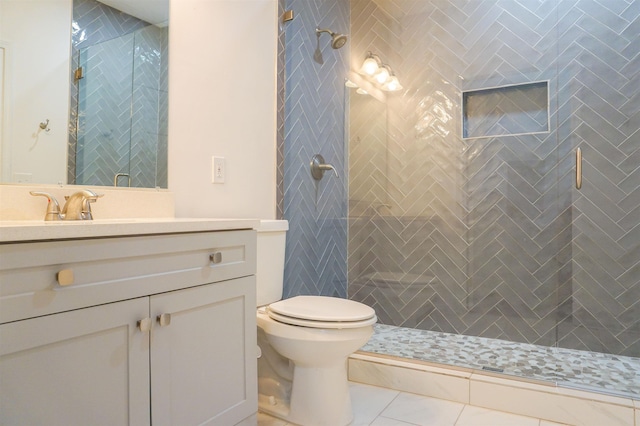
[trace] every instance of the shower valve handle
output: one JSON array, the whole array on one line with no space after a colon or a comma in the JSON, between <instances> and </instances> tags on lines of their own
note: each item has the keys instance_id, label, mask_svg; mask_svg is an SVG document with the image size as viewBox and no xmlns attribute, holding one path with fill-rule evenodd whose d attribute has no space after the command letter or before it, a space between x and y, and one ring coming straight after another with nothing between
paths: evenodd
<instances>
[{"instance_id":1,"label":"shower valve handle","mask_svg":"<svg viewBox=\"0 0 640 426\"><path fill-rule=\"evenodd\" d=\"M319 154L315 154L312 158L310 165L312 177L316 180L321 180L326 170L332 170L337 178L339 177L338 173L334 166L325 162L324 158Z\"/></svg>"}]
</instances>

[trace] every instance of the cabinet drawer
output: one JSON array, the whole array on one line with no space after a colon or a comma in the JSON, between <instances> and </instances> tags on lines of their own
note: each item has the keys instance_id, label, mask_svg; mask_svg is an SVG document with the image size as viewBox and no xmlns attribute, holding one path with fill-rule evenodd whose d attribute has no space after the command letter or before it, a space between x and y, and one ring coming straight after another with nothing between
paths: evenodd
<instances>
[{"instance_id":1,"label":"cabinet drawer","mask_svg":"<svg viewBox=\"0 0 640 426\"><path fill-rule=\"evenodd\" d=\"M12 321L190 287L255 274L256 254L256 233L251 230L242 230L141 236L97 239L84 239L46 242L5 244L0 246L0 323ZM61 273L62 286L58 281L58 274L62 271L71 271L73 276L72 283L66 284Z\"/></svg>"}]
</instances>

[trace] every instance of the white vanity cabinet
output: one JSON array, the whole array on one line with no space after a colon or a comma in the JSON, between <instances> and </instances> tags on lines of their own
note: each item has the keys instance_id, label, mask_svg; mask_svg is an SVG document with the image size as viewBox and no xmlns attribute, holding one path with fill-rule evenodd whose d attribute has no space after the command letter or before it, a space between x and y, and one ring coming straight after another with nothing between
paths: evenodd
<instances>
[{"instance_id":1,"label":"white vanity cabinet","mask_svg":"<svg viewBox=\"0 0 640 426\"><path fill-rule=\"evenodd\" d=\"M257 392L255 302L255 277L251 276L181 291L151 296L150 307L151 317L155 318L167 312L171 312L171 323L165 327L153 327L151 334L151 415L153 425L193 425L207 423L225 425L233 425L257 410Z\"/></svg>"},{"instance_id":2,"label":"white vanity cabinet","mask_svg":"<svg viewBox=\"0 0 640 426\"><path fill-rule=\"evenodd\" d=\"M51 425L175 425L208 424L233 425L257 412L255 297L255 232L250 230L233 231L207 232L0 244L0 424Z\"/></svg>"}]
</instances>

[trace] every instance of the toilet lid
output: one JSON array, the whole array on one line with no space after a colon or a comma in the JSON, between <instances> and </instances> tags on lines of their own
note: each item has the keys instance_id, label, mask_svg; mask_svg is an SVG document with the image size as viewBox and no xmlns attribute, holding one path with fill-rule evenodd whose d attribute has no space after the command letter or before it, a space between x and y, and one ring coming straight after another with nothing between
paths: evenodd
<instances>
[{"instance_id":1,"label":"toilet lid","mask_svg":"<svg viewBox=\"0 0 640 426\"><path fill-rule=\"evenodd\" d=\"M355 301L333 297L319 296L298 296L276 302L269 305L268 312L269 316L278 321L294 325L319 328L354 328L374 324L377 320L375 312L371 307Z\"/></svg>"}]
</instances>

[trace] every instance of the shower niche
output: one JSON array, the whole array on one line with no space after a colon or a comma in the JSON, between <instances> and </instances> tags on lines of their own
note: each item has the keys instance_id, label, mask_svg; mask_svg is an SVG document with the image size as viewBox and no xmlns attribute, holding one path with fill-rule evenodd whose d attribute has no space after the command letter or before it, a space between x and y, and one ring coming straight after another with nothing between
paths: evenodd
<instances>
[{"instance_id":1,"label":"shower niche","mask_svg":"<svg viewBox=\"0 0 640 426\"><path fill-rule=\"evenodd\" d=\"M466 91L462 91L462 134L464 139L469 139L500 136L549 133L549 104L548 81L535 82Z\"/></svg>"}]
</instances>

